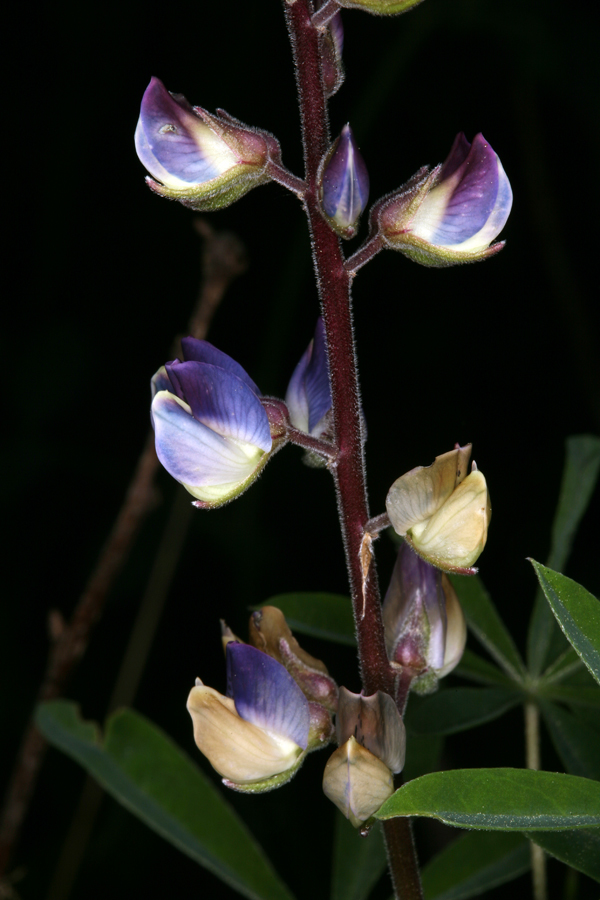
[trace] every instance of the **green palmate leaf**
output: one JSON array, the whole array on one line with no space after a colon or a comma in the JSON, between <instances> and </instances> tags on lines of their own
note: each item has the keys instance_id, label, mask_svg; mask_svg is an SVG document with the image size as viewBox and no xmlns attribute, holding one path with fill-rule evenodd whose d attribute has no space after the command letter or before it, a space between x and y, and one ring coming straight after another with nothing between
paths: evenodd
<instances>
[{"instance_id":1,"label":"green palmate leaf","mask_svg":"<svg viewBox=\"0 0 600 900\"><path fill-rule=\"evenodd\" d=\"M555 570L564 569L580 521L590 501L600 470L600 439L589 435L581 435L568 438L566 442L566 457L558 503L553 524L551 539L551 548L547 563L548 567ZM548 657L552 658L559 644L555 640L557 632L556 625L544 600L543 593L537 591L529 628L527 654L530 671L535 677L541 673Z\"/></svg>"},{"instance_id":2,"label":"green palmate leaf","mask_svg":"<svg viewBox=\"0 0 600 900\"><path fill-rule=\"evenodd\" d=\"M575 649L595 679L600 683L600 602L581 585L561 574L543 566L535 561L531 560L546 598L564 634Z\"/></svg>"},{"instance_id":3,"label":"green palmate leaf","mask_svg":"<svg viewBox=\"0 0 600 900\"><path fill-rule=\"evenodd\" d=\"M387 859L381 825L373 827L366 838L361 837L355 827L339 812L336 815L334 842L331 900L365 900L387 867Z\"/></svg>"},{"instance_id":4,"label":"green palmate leaf","mask_svg":"<svg viewBox=\"0 0 600 900\"><path fill-rule=\"evenodd\" d=\"M544 671L543 676L544 683L554 683L562 681L581 669L582 665L580 658L572 646L568 645L563 653L555 659L551 665Z\"/></svg>"},{"instance_id":5,"label":"green palmate leaf","mask_svg":"<svg viewBox=\"0 0 600 900\"><path fill-rule=\"evenodd\" d=\"M541 706L543 717L557 752L568 772L587 778L600 779L600 731L582 721L571 713L548 701L542 701Z\"/></svg>"},{"instance_id":6,"label":"green palmate leaf","mask_svg":"<svg viewBox=\"0 0 600 900\"><path fill-rule=\"evenodd\" d=\"M82 721L75 703L60 700L42 704L36 714L37 725L48 740L82 765L114 798L167 840L250 900L293 900L293 895L279 878L253 836L225 799L197 767L168 737L149 721L131 710L121 710L109 718L103 742L96 724Z\"/></svg>"},{"instance_id":7,"label":"green palmate leaf","mask_svg":"<svg viewBox=\"0 0 600 900\"><path fill-rule=\"evenodd\" d=\"M521 681L525 674L525 667L511 636L501 619L489 595L478 576L469 577L449 576L456 591L470 628L497 663L513 680Z\"/></svg>"},{"instance_id":8,"label":"green palmate leaf","mask_svg":"<svg viewBox=\"0 0 600 900\"><path fill-rule=\"evenodd\" d=\"M565 829L600 825L600 782L569 775L523 769L497 768L455 770L431 773L402 786L384 803L375 815L379 820L399 816L423 816L436 818L450 825L467 828L510 831Z\"/></svg>"},{"instance_id":9,"label":"green palmate leaf","mask_svg":"<svg viewBox=\"0 0 600 900\"><path fill-rule=\"evenodd\" d=\"M424 698L415 698L407 708L405 723L408 731L420 734L450 734L469 729L497 718L523 700L520 691L500 688L452 688L443 690Z\"/></svg>"},{"instance_id":10,"label":"green palmate leaf","mask_svg":"<svg viewBox=\"0 0 600 900\"><path fill-rule=\"evenodd\" d=\"M512 678L510 678L496 666L466 648L458 666L454 671L457 675L482 684L501 686L509 686L513 684Z\"/></svg>"},{"instance_id":11,"label":"green palmate leaf","mask_svg":"<svg viewBox=\"0 0 600 900\"><path fill-rule=\"evenodd\" d=\"M528 842L518 833L504 833L481 831L473 831L460 836L430 861L422 870L422 881L425 900L462 900L481 895L486 891L517 877L530 869L530 852Z\"/></svg>"},{"instance_id":12,"label":"green palmate leaf","mask_svg":"<svg viewBox=\"0 0 600 900\"><path fill-rule=\"evenodd\" d=\"M283 612L292 631L305 634L351 646L356 644L351 600L346 596L327 593L306 592L281 594L272 597L263 604L277 607Z\"/></svg>"},{"instance_id":13,"label":"green palmate leaf","mask_svg":"<svg viewBox=\"0 0 600 900\"><path fill-rule=\"evenodd\" d=\"M578 829L573 831L539 832L527 833L525 835L550 854L575 869L600 882L600 829Z\"/></svg>"}]
</instances>

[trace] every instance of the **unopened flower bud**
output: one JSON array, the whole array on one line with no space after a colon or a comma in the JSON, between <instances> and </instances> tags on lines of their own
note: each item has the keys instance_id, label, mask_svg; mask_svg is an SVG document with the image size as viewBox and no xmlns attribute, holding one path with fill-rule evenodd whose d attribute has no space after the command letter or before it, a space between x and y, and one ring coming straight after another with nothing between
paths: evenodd
<instances>
[{"instance_id":1,"label":"unopened flower bud","mask_svg":"<svg viewBox=\"0 0 600 900\"><path fill-rule=\"evenodd\" d=\"M266 170L270 161L278 162L280 158L279 148L273 135L246 126L220 110L216 117L199 107L192 107L182 95L169 93L159 79L153 77L142 99L140 116L135 135L136 150L141 161L153 177L146 180L155 192L172 199L178 199L185 205L197 210L213 210L228 206L256 186L270 180Z\"/></svg>"},{"instance_id":2,"label":"unopened flower bud","mask_svg":"<svg viewBox=\"0 0 600 900\"><path fill-rule=\"evenodd\" d=\"M306 754L309 740L310 714L308 701L285 668L270 657L251 646L230 642L226 647L228 691L226 697L197 681L189 696L187 706L193 721L195 742L228 787L241 791L261 792L273 789L288 781L301 765Z\"/></svg>"},{"instance_id":3,"label":"unopened flower bud","mask_svg":"<svg viewBox=\"0 0 600 900\"><path fill-rule=\"evenodd\" d=\"M295 369L287 389L285 401L289 412L290 422L293 427L317 437L322 436L330 427L329 416L332 407L324 320L319 316L315 329L314 336Z\"/></svg>"},{"instance_id":4,"label":"unopened flower bud","mask_svg":"<svg viewBox=\"0 0 600 900\"><path fill-rule=\"evenodd\" d=\"M389 490L386 500L386 508L392 526L414 549L422 558L444 571L473 574L472 567L485 546L491 513L491 506L485 478L473 463L471 474L465 475L472 445L453 450L436 458L432 465L425 468L419 466L397 479Z\"/></svg>"},{"instance_id":5,"label":"unopened flower bud","mask_svg":"<svg viewBox=\"0 0 600 900\"><path fill-rule=\"evenodd\" d=\"M353 238L357 231L358 221L367 204L369 189L369 178L367 169L354 138L350 126L346 125L326 156L320 170L321 200L323 210L333 229L343 238Z\"/></svg>"},{"instance_id":6,"label":"unopened flower bud","mask_svg":"<svg viewBox=\"0 0 600 900\"><path fill-rule=\"evenodd\" d=\"M345 75L342 60L342 56L344 35L341 12L338 11L329 22L321 39L321 49L323 76L326 97L329 98L337 92L343 83Z\"/></svg>"},{"instance_id":7,"label":"unopened flower bud","mask_svg":"<svg viewBox=\"0 0 600 900\"><path fill-rule=\"evenodd\" d=\"M269 419L261 402L258 388L239 364L206 341L185 337L182 341L184 361L175 360L160 369L153 379L152 387L154 394L151 409L158 458L168 472L196 498L198 506L211 507L219 506L238 496L252 484L270 457L282 445L283 437L272 434Z\"/></svg>"},{"instance_id":8,"label":"unopened flower bud","mask_svg":"<svg viewBox=\"0 0 600 900\"><path fill-rule=\"evenodd\" d=\"M386 647L391 663L410 669L413 674L412 689L424 693L435 690L438 679L449 673L460 662L466 641L466 622L455 591L446 575L417 556L408 544L403 542L399 550L391 581L383 605L383 616Z\"/></svg>"},{"instance_id":9,"label":"unopened flower bud","mask_svg":"<svg viewBox=\"0 0 600 900\"><path fill-rule=\"evenodd\" d=\"M358 742L352 735L346 742L335 751L326 764L323 777L323 792L333 802L355 827L359 827L376 812L386 799L391 796L394 790L392 773L385 763Z\"/></svg>"},{"instance_id":10,"label":"unopened flower bud","mask_svg":"<svg viewBox=\"0 0 600 900\"><path fill-rule=\"evenodd\" d=\"M373 211L379 233L386 247L399 250L417 262L429 266L444 266L481 260L495 254L503 247L503 243L490 244L504 227L512 206L512 189L498 157L480 133L470 145L462 133L457 136L447 160L431 172L423 168L406 185L380 202Z\"/></svg>"}]
</instances>

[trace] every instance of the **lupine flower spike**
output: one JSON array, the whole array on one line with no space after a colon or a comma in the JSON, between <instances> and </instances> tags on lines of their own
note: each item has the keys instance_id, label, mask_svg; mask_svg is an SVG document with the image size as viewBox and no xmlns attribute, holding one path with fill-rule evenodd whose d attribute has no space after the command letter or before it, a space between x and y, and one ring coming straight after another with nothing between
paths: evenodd
<instances>
[{"instance_id":1,"label":"lupine flower spike","mask_svg":"<svg viewBox=\"0 0 600 900\"><path fill-rule=\"evenodd\" d=\"M506 224L512 205L512 190L499 158L480 133L470 145L463 134L459 134L444 164L430 172L426 169L421 170L403 188L381 201L374 209L372 215L385 246L399 250L417 262L429 266L445 266L484 259L502 250L503 243L491 244Z\"/></svg>"},{"instance_id":2,"label":"lupine flower spike","mask_svg":"<svg viewBox=\"0 0 600 900\"><path fill-rule=\"evenodd\" d=\"M386 649L391 663L410 670L413 674L411 689L421 693L428 693L436 689L438 679L448 674L459 662L463 654L467 636L465 619L456 594L448 576L416 555L407 543L403 542L400 547L390 583L383 605L383 615Z\"/></svg>"},{"instance_id":3,"label":"lupine flower spike","mask_svg":"<svg viewBox=\"0 0 600 900\"><path fill-rule=\"evenodd\" d=\"M146 180L155 192L172 199L178 199L185 205L197 210L212 210L228 206L256 186L269 180L267 168L270 161L280 162L280 152L276 139L268 133L253 129L234 119L221 110L216 117L199 107L192 107L183 95L169 93L158 78L153 77L142 99L140 115L135 135L135 145L140 160L153 177Z\"/></svg>"},{"instance_id":4,"label":"lupine flower spike","mask_svg":"<svg viewBox=\"0 0 600 900\"><path fill-rule=\"evenodd\" d=\"M254 481L269 458L283 444L283 435L270 426L269 417L260 400L260 391L241 366L227 355L205 341L185 337L182 341L184 361L175 360L160 369L152 379L153 398L151 412L158 458L170 474L177 480L199 501L196 505L210 507L222 505L240 494Z\"/></svg>"},{"instance_id":5,"label":"lupine flower spike","mask_svg":"<svg viewBox=\"0 0 600 900\"><path fill-rule=\"evenodd\" d=\"M355 236L360 216L367 205L369 189L369 178L367 168L359 151L350 126L346 125L326 156L322 165L319 178L321 185L321 200L323 210L333 229L343 238L351 238Z\"/></svg>"},{"instance_id":6,"label":"lupine flower spike","mask_svg":"<svg viewBox=\"0 0 600 900\"><path fill-rule=\"evenodd\" d=\"M491 506L485 478L473 462L471 472L467 475L471 444L455 449L436 458L430 467L416 467L395 481L389 491L386 500L386 508L392 526L413 548L422 558L443 571L473 575L477 571L471 568L485 546L491 513Z\"/></svg>"}]
</instances>

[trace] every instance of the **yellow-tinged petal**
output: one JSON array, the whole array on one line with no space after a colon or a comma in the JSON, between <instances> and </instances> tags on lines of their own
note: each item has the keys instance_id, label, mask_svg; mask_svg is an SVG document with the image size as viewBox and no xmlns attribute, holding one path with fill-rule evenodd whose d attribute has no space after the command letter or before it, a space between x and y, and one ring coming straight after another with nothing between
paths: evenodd
<instances>
[{"instance_id":1,"label":"yellow-tinged petal","mask_svg":"<svg viewBox=\"0 0 600 900\"><path fill-rule=\"evenodd\" d=\"M236 711L233 699L223 696L215 690L200 684L193 688L188 696L187 707L193 720L194 738L198 747L221 776L237 784L247 784L264 780L284 772L294 766L303 751L298 745L286 738L280 737L241 718Z\"/></svg>"},{"instance_id":2,"label":"yellow-tinged petal","mask_svg":"<svg viewBox=\"0 0 600 900\"><path fill-rule=\"evenodd\" d=\"M475 470L464 479L440 508L428 520L419 522L410 528L409 536L416 551L429 561L443 569L468 568L476 561L485 546L491 513L491 506L485 478L480 471Z\"/></svg>"},{"instance_id":3,"label":"yellow-tinged petal","mask_svg":"<svg viewBox=\"0 0 600 900\"><path fill-rule=\"evenodd\" d=\"M392 773L384 763L356 741L353 736L334 752L325 766L323 781L323 789L326 796L333 802L355 827L359 826L379 809L382 804L394 791Z\"/></svg>"}]
</instances>

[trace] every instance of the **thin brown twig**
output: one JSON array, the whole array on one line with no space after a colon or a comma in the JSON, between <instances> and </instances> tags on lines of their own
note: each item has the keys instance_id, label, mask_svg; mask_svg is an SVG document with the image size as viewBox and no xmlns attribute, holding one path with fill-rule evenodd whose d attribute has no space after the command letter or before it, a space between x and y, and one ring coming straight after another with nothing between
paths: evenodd
<instances>
[{"instance_id":1,"label":"thin brown twig","mask_svg":"<svg viewBox=\"0 0 600 900\"><path fill-rule=\"evenodd\" d=\"M68 678L86 650L95 624L100 618L110 591L127 558L144 519L157 501L154 483L158 467L153 438L151 433L147 438L117 518L100 554L95 567L68 623L54 609L49 615L51 643L46 670L38 692L36 703L54 699L62 693ZM189 323L188 334L203 339L218 306L231 282L246 270L246 251L236 235L226 232L215 232L203 219L195 219L194 226L203 239L202 260L202 278L199 294ZM47 746L47 742L30 719L18 754L8 788L0 822L0 878L6 872L32 797Z\"/></svg>"}]
</instances>

